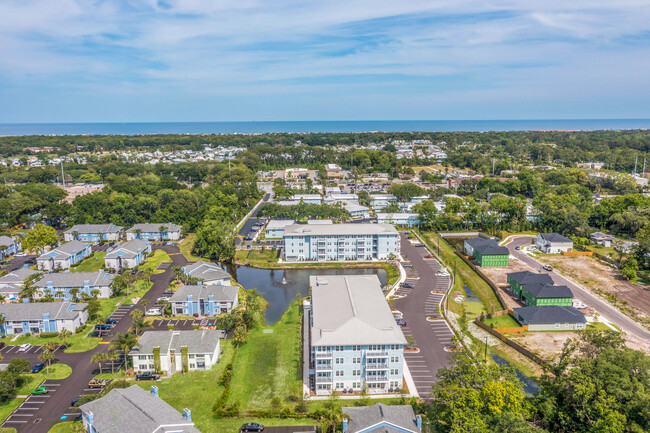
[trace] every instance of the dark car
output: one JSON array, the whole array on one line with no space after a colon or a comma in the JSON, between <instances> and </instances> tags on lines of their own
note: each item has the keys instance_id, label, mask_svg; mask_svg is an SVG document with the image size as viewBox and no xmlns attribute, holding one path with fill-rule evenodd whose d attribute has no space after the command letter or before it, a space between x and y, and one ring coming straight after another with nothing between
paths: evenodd
<instances>
[{"instance_id":1,"label":"dark car","mask_svg":"<svg viewBox=\"0 0 650 433\"><path fill-rule=\"evenodd\" d=\"M160 375L155 373L148 372L144 372L136 375L136 381L147 380L158 380L160 377Z\"/></svg>"},{"instance_id":2,"label":"dark car","mask_svg":"<svg viewBox=\"0 0 650 433\"><path fill-rule=\"evenodd\" d=\"M434 257L434 256L430 254L423 257L426 259L433 259Z\"/></svg>"},{"instance_id":3,"label":"dark car","mask_svg":"<svg viewBox=\"0 0 650 433\"><path fill-rule=\"evenodd\" d=\"M406 288L411 289L413 288L413 285L409 283L402 283L401 286L402 288Z\"/></svg>"},{"instance_id":4,"label":"dark car","mask_svg":"<svg viewBox=\"0 0 650 433\"><path fill-rule=\"evenodd\" d=\"M27 261L25 262L28 264L36 264L36 260L37 259L34 258L30 259Z\"/></svg>"},{"instance_id":5,"label":"dark car","mask_svg":"<svg viewBox=\"0 0 650 433\"><path fill-rule=\"evenodd\" d=\"M117 322L117 320L113 318L110 318L110 317L106 319L105 323L109 325L114 324L118 323Z\"/></svg>"},{"instance_id":6,"label":"dark car","mask_svg":"<svg viewBox=\"0 0 650 433\"><path fill-rule=\"evenodd\" d=\"M71 402L71 406L76 406L74 405L80 401L80 397L78 397L74 399Z\"/></svg>"},{"instance_id":7,"label":"dark car","mask_svg":"<svg viewBox=\"0 0 650 433\"><path fill-rule=\"evenodd\" d=\"M43 363L38 363L32 368L31 373L34 374L38 373L39 372L45 368L45 364Z\"/></svg>"},{"instance_id":8,"label":"dark car","mask_svg":"<svg viewBox=\"0 0 650 433\"><path fill-rule=\"evenodd\" d=\"M399 326L406 326L407 324L405 320L403 319L397 319L396 322Z\"/></svg>"},{"instance_id":9,"label":"dark car","mask_svg":"<svg viewBox=\"0 0 650 433\"><path fill-rule=\"evenodd\" d=\"M424 247L425 245L421 243L417 243L416 245L415 243L415 247Z\"/></svg>"},{"instance_id":10,"label":"dark car","mask_svg":"<svg viewBox=\"0 0 650 433\"><path fill-rule=\"evenodd\" d=\"M262 424L256 423L247 423L242 425L240 430L243 432L260 432L264 430L264 426Z\"/></svg>"},{"instance_id":11,"label":"dark car","mask_svg":"<svg viewBox=\"0 0 650 433\"><path fill-rule=\"evenodd\" d=\"M138 273L138 270L137 269L133 269L131 272L131 275L134 275Z\"/></svg>"},{"instance_id":12,"label":"dark car","mask_svg":"<svg viewBox=\"0 0 650 433\"><path fill-rule=\"evenodd\" d=\"M106 324L97 324L99 325L95 325L94 329L97 330L109 330L111 329L110 325Z\"/></svg>"},{"instance_id":13,"label":"dark car","mask_svg":"<svg viewBox=\"0 0 650 433\"><path fill-rule=\"evenodd\" d=\"M522 248L519 246L515 246L515 250L519 250Z\"/></svg>"},{"instance_id":14,"label":"dark car","mask_svg":"<svg viewBox=\"0 0 650 433\"><path fill-rule=\"evenodd\" d=\"M165 290L163 293L163 295L172 295L175 293L171 290Z\"/></svg>"}]
</instances>

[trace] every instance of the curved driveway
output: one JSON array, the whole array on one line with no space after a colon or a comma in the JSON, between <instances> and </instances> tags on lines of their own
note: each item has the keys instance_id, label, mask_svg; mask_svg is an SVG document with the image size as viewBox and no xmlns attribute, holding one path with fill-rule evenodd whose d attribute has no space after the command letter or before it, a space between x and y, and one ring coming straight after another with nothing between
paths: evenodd
<instances>
[{"instance_id":1,"label":"curved driveway","mask_svg":"<svg viewBox=\"0 0 650 433\"><path fill-rule=\"evenodd\" d=\"M650 332L645 328L632 319L628 317L610 304L592 293L588 290L578 285L554 271L550 272L543 270L541 263L522 251L514 248L518 246L531 245L531 236L515 237L511 242L506 245L511 255L530 266L534 271L550 274L556 284L568 286L572 291L576 297L583 301L584 303L598 311L599 314L626 332L646 341L650 342Z\"/></svg>"}]
</instances>

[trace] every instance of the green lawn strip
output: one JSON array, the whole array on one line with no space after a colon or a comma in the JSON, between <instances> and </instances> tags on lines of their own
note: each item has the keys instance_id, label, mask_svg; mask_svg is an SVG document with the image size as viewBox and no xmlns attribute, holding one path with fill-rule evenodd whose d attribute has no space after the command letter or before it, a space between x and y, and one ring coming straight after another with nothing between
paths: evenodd
<instances>
[{"instance_id":1,"label":"green lawn strip","mask_svg":"<svg viewBox=\"0 0 650 433\"><path fill-rule=\"evenodd\" d=\"M181 253L189 262L204 261L208 261L210 260L200 257L192 255L192 251L196 238L196 234L191 233L186 235L184 239L178 244Z\"/></svg>"},{"instance_id":2,"label":"green lawn strip","mask_svg":"<svg viewBox=\"0 0 650 433\"><path fill-rule=\"evenodd\" d=\"M0 402L0 422L4 422L4 420L26 399L22 398L10 398L3 402ZM16 431L12 429L7 429L6 432ZM0 433L4 430L0 429Z\"/></svg>"},{"instance_id":3,"label":"green lawn strip","mask_svg":"<svg viewBox=\"0 0 650 433\"><path fill-rule=\"evenodd\" d=\"M158 270L157 267L162 263L170 263L173 261L165 251L160 249L156 249L151 256L147 258L144 264L139 265L138 269L143 271L147 269L151 269L154 274L162 273L165 270Z\"/></svg>"},{"instance_id":4,"label":"green lawn strip","mask_svg":"<svg viewBox=\"0 0 650 433\"><path fill-rule=\"evenodd\" d=\"M468 286L473 293L478 296L486 307L488 313L492 307L496 311L502 310L502 308L494 292L490 286L459 257L455 253L451 246L435 233L425 233L423 238L432 251L437 252L437 246L439 242L439 253L442 259L451 270L456 272L455 278L461 278Z\"/></svg>"},{"instance_id":5,"label":"green lawn strip","mask_svg":"<svg viewBox=\"0 0 650 433\"><path fill-rule=\"evenodd\" d=\"M207 432L216 432L221 430L215 427L215 423L219 421L213 418L213 407L217 399L223 390L223 386L218 384L218 380L223 370L232 357L234 349L230 342L221 340L221 346L224 352L219 363L214 366L210 370L189 372L185 374L178 373L169 378L153 382L145 381L133 382L146 390L150 390L152 385L158 386L160 397L179 412L188 407L192 412L192 419L200 431Z\"/></svg>"},{"instance_id":6,"label":"green lawn strip","mask_svg":"<svg viewBox=\"0 0 650 433\"><path fill-rule=\"evenodd\" d=\"M400 398L384 398L376 399L372 398L374 399L370 399L370 406L378 403L382 403L386 405L401 405L408 404L408 401L403 400ZM316 400L308 402L308 407L309 411L315 411L320 409L324 409L327 404L327 400ZM338 399L336 402L337 406L341 407L345 407L356 406L354 405L360 401L357 399L352 400L348 399Z\"/></svg>"},{"instance_id":7,"label":"green lawn strip","mask_svg":"<svg viewBox=\"0 0 650 433\"><path fill-rule=\"evenodd\" d=\"M493 328L506 328L519 327L521 326L512 316L508 315L501 315L503 316L498 316L490 318L485 318L483 321L485 324Z\"/></svg>"},{"instance_id":8,"label":"green lawn strip","mask_svg":"<svg viewBox=\"0 0 650 433\"><path fill-rule=\"evenodd\" d=\"M17 433L17 430L14 428L4 427L0 427L0 433Z\"/></svg>"},{"instance_id":9,"label":"green lawn strip","mask_svg":"<svg viewBox=\"0 0 650 433\"><path fill-rule=\"evenodd\" d=\"M132 298L142 298L148 291L152 287L153 283L145 280L139 280L134 283L134 288L132 292L127 296L123 303L124 304L129 304L134 303Z\"/></svg>"},{"instance_id":10,"label":"green lawn strip","mask_svg":"<svg viewBox=\"0 0 650 433\"><path fill-rule=\"evenodd\" d=\"M522 374L532 379L537 379L540 367L532 361L507 346L503 343L500 342L497 346L488 346L488 359L492 362L497 362L492 360L491 355L497 355L509 362L510 365L520 370ZM484 351L478 354L483 355Z\"/></svg>"},{"instance_id":11,"label":"green lawn strip","mask_svg":"<svg viewBox=\"0 0 650 433\"><path fill-rule=\"evenodd\" d=\"M587 330L604 331L612 331L612 329L604 323L600 322L591 322L589 323L588 323L586 328ZM615 325L613 325L615 328L621 330Z\"/></svg>"},{"instance_id":12,"label":"green lawn strip","mask_svg":"<svg viewBox=\"0 0 650 433\"><path fill-rule=\"evenodd\" d=\"M78 266L70 268L71 272L96 272L100 270L104 265L104 259L107 253L105 252L95 252L92 256L88 258L81 262Z\"/></svg>"},{"instance_id":13,"label":"green lawn strip","mask_svg":"<svg viewBox=\"0 0 650 433\"><path fill-rule=\"evenodd\" d=\"M134 376L126 374L123 370L118 370L114 373L104 373L96 375L95 377L99 379L126 379L133 378Z\"/></svg>"},{"instance_id":14,"label":"green lawn strip","mask_svg":"<svg viewBox=\"0 0 650 433\"><path fill-rule=\"evenodd\" d=\"M318 421L310 418L299 419L289 418L264 418L242 417L237 417L233 418L224 418L212 420L212 430L201 430L204 431L212 431L222 433L237 433L242 425L246 423L253 422L259 423L265 426L306 426L319 425ZM194 413L191 414L194 420Z\"/></svg>"},{"instance_id":15,"label":"green lawn strip","mask_svg":"<svg viewBox=\"0 0 650 433\"><path fill-rule=\"evenodd\" d=\"M74 433L75 431L74 426L80 422L66 421L65 422L61 422L54 425L48 432L49 433Z\"/></svg>"},{"instance_id":16,"label":"green lawn strip","mask_svg":"<svg viewBox=\"0 0 650 433\"><path fill-rule=\"evenodd\" d=\"M228 406L238 401L243 409L269 409L271 400L275 395L286 403L291 388L301 387L301 354L302 346L300 325L301 321L300 310L300 302L294 301L278 323L271 328L273 332L264 333L264 326L258 325L250 334L247 342L241 345L234 362L230 396L227 402Z\"/></svg>"},{"instance_id":17,"label":"green lawn strip","mask_svg":"<svg viewBox=\"0 0 650 433\"><path fill-rule=\"evenodd\" d=\"M87 336L92 329L88 329L78 334L74 334L67 339L67 343L69 347L65 350L65 353L73 353L84 352L93 349L101 340L100 338ZM36 335L24 336L24 335L11 342L12 336L5 337L1 340L8 345L19 345L27 343L34 345L41 345L50 342L55 342L59 344L63 344L63 342L58 336L42 338Z\"/></svg>"},{"instance_id":18,"label":"green lawn strip","mask_svg":"<svg viewBox=\"0 0 650 433\"><path fill-rule=\"evenodd\" d=\"M49 371L49 378L45 369L38 373L34 374L29 373L21 375L20 386L11 392L15 395L27 395L45 380L57 380L64 379L71 375L72 371L71 367L62 363L51 364Z\"/></svg>"}]
</instances>

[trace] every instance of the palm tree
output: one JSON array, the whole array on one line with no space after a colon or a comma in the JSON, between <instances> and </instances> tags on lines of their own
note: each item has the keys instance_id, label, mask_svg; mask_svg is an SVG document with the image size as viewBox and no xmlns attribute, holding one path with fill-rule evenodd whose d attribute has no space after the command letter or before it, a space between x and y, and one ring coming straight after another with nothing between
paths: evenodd
<instances>
[{"instance_id":1,"label":"palm tree","mask_svg":"<svg viewBox=\"0 0 650 433\"><path fill-rule=\"evenodd\" d=\"M4 245L0 245L0 257L4 258L5 256L5 251L8 247L9 246L2 244Z\"/></svg>"},{"instance_id":2,"label":"palm tree","mask_svg":"<svg viewBox=\"0 0 650 433\"><path fill-rule=\"evenodd\" d=\"M78 296L80 292L80 291L78 288L74 287L69 290L69 294L73 297L73 301L75 301L75 303L78 299Z\"/></svg>"},{"instance_id":3,"label":"palm tree","mask_svg":"<svg viewBox=\"0 0 650 433\"><path fill-rule=\"evenodd\" d=\"M96 299L99 295L101 293L99 289L93 289L90 293L91 296Z\"/></svg>"},{"instance_id":4,"label":"palm tree","mask_svg":"<svg viewBox=\"0 0 650 433\"><path fill-rule=\"evenodd\" d=\"M151 326L143 317L139 317L133 320L133 327L136 332L136 336L140 331L145 328L151 327Z\"/></svg>"},{"instance_id":5,"label":"palm tree","mask_svg":"<svg viewBox=\"0 0 650 433\"><path fill-rule=\"evenodd\" d=\"M48 376L49 378L49 369L51 362L55 359L54 352L47 347L44 347L44 350L39 354L38 358L41 362L46 364L47 377Z\"/></svg>"},{"instance_id":6,"label":"palm tree","mask_svg":"<svg viewBox=\"0 0 650 433\"><path fill-rule=\"evenodd\" d=\"M38 288L35 285L35 281L42 275L39 273L33 274L27 277L23 282L22 289L20 293L21 297L25 297L30 299L30 301L33 301L34 295Z\"/></svg>"},{"instance_id":7,"label":"palm tree","mask_svg":"<svg viewBox=\"0 0 650 433\"><path fill-rule=\"evenodd\" d=\"M146 306L149 304L149 300L145 299L142 299L140 302L144 309L145 308L146 310Z\"/></svg>"},{"instance_id":8,"label":"palm tree","mask_svg":"<svg viewBox=\"0 0 650 433\"><path fill-rule=\"evenodd\" d=\"M63 340L63 344L67 346L67 340L72 334L71 330L63 329L60 331L59 332L58 337Z\"/></svg>"},{"instance_id":9,"label":"palm tree","mask_svg":"<svg viewBox=\"0 0 650 433\"><path fill-rule=\"evenodd\" d=\"M71 233L72 235L74 240L78 240L79 232L76 230L75 230Z\"/></svg>"},{"instance_id":10,"label":"palm tree","mask_svg":"<svg viewBox=\"0 0 650 433\"><path fill-rule=\"evenodd\" d=\"M91 363L95 363L98 364L99 370L99 374L103 373L102 372L102 362L104 362L108 358L106 353L102 352L98 352L93 355L91 359Z\"/></svg>"},{"instance_id":11,"label":"palm tree","mask_svg":"<svg viewBox=\"0 0 650 433\"><path fill-rule=\"evenodd\" d=\"M113 375L114 373L114 363L118 358L119 360L119 354L114 350L110 350L110 351L106 353L107 359L108 360L111 362L111 369Z\"/></svg>"},{"instance_id":12,"label":"palm tree","mask_svg":"<svg viewBox=\"0 0 650 433\"><path fill-rule=\"evenodd\" d=\"M137 338L134 334L128 333L120 334L118 333L115 338L111 343L112 347L122 350L124 354L125 371L128 367L128 360L127 356L129 351L137 344Z\"/></svg>"},{"instance_id":13,"label":"palm tree","mask_svg":"<svg viewBox=\"0 0 650 433\"><path fill-rule=\"evenodd\" d=\"M133 232L135 232L136 238L136 239L140 239L141 238L142 230L139 228L138 228Z\"/></svg>"},{"instance_id":14,"label":"palm tree","mask_svg":"<svg viewBox=\"0 0 650 433\"><path fill-rule=\"evenodd\" d=\"M164 225L161 225L158 229L160 233L160 241L163 241L163 237L165 230L166 230L169 228Z\"/></svg>"}]
</instances>

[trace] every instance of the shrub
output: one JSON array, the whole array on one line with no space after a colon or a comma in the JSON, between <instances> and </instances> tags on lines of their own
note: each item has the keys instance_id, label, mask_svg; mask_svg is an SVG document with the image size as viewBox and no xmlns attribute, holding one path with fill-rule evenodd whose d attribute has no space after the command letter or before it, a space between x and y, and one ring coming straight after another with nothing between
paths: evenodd
<instances>
[{"instance_id":1,"label":"shrub","mask_svg":"<svg viewBox=\"0 0 650 433\"><path fill-rule=\"evenodd\" d=\"M175 330L175 326L171 324L168 324L168 330Z\"/></svg>"},{"instance_id":2,"label":"shrub","mask_svg":"<svg viewBox=\"0 0 650 433\"><path fill-rule=\"evenodd\" d=\"M56 332L43 332L39 334L40 339L41 338L48 338L57 337L58 335L58 333Z\"/></svg>"},{"instance_id":3,"label":"shrub","mask_svg":"<svg viewBox=\"0 0 650 433\"><path fill-rule=\"evenodd\" d=\"M75 329L75 334L78 334L84 332L86 330L87 326L88 325L84 324Z\"/></svg>"}]
</instances>

